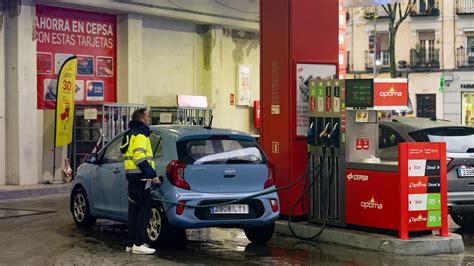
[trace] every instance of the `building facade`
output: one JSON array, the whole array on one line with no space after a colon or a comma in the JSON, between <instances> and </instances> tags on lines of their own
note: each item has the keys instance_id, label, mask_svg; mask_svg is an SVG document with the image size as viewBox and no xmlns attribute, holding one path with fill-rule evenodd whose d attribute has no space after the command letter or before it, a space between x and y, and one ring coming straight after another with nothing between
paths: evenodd
<instances>
[{"instance_id":1,"label":"building facade","mask_svg":"<svg viewBox=\"0 0 474 266\"><path fill-rule=\"evenodd\" d=\"M437 117L474 127L474 0L419 0L406 20L401 25L396 36L396 65L401 76L405 76L409 78L410 97L416 115L422 117ZM346 36L347 50L347 64L348 77L372 77L374 72L374 56L376 64L376 71L380 77L390 77L389 68L390 64L389 43L389 19L382 7L368 7L349 10L347 14L347 32ZM443 76L446 85L443 89L440 85Z\"/></svg>"}]
</instances>

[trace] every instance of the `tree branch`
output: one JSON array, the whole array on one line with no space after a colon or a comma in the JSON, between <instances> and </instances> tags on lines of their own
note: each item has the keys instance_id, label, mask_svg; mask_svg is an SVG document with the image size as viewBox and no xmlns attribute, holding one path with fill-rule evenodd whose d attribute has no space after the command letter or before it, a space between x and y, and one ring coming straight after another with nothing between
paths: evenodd
<instances>
[{"instance_id":1,"label":"tree branch","mask_svg":"<svg viewBox=\"0 0 474 266\"><path fill-rule=\"evenodd\" d=\"M402 15L402 8L403 7L399 6L399 11L398 9L399 13L399 18L400 18L404 17ZM399 3L398 5L400 5Z\"/></svg>"},{"instance_id":2,"label":"tree branch","mask_svg":"<svg viewBox=\"0 0 474 266\"><path fill-rule=\"evenodd\" d=\"M385 12L391 17L392 17L392 13L391 15L390 13L386 6L385 5L381 5Z\"/></svg>"},{"instance_id":3,"label":"tree branch","mask_svg":"<svg viewBox=\"0 0 474 266\"><path fill-rule=\"evenodd\" d=\"M409 1L406 8L403 16L401 16L396 24L396 28L398 28L403 21L407 18L412 11L415 4L416 4L416 0L409 0ZM401 10L400 11L400 16L401 14ZM401 9L401 7L399 8Z\"/></svg>"}]
</instances>

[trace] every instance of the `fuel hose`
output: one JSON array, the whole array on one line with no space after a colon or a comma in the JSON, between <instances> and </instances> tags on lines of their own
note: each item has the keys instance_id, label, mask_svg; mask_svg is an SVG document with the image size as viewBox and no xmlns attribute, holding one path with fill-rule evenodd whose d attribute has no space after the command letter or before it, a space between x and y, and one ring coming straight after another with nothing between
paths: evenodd
<instances>
[{"instance_id":1,"label":"fuel hose","mask_svg":"<svg viewBox=\"0 0 474 266\"><path fill-rule=\"evenodd\" d=\"M305 184L303 190L301 194L293 205L290 212L288 222L289 229L293 236L301 240L312 240L318 238L322 233L326 225L329 218L329 200L326 199L326 212L324 215L324 220L321 228L315 235L308 237L303 237L296 234L293 229L292 226L293 221L292 220L294 211L300 202L302 202L305 196L314 186L316 181L321 177L322 173L325 163L326 152L326 148L324 146L322 159L320 164L313 169L306 172L291 183L289 185L282 187L264 191L249 195L245 197L224 202L216 204L198 205L189 204L176 202L160 198L152 198L155 200L164 203L191 208L207 208L223 206L238 203L243 201L249 199L265 195L284 190L291 188L295 186L303 180L305 180ZM310 174L317 172L314 179L309 182L309 186L306 187ZM330 174L331 178L334 175L332 167L331 166ZM326 198L328 193L326 192Z\"/></svg>"},{"instance_id":2,"label":"fuel hose","mask_svg":"<svg viewBox=\"0 0 474 266\"><path fill-rule=\"evenodd\" d=\"M317 167L305 173L293 182L286 186L269 190L267 190L253 194L247 196L242 198L236 199L221 203L216 204L200 205L195 205L183 203L176 202L160 198L153 198L153 200L174 205L185 206L183 207L194 208L206 208L223 206L231 204L238 203L245 200L261 196L288 189L295 186L296 185L302 180L314 172L316 172L320 167L321 166L317 166Z\"/></svg>"}]
</instances>

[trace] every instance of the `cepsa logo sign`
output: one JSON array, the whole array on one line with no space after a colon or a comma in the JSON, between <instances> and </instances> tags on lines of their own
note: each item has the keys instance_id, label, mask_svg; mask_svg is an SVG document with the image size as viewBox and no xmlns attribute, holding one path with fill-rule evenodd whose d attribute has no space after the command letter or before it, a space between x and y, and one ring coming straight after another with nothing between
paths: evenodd
<instances>
[{"instance_id":1,"label":"cepsa logo sign","mask_svg":"<svg viewBox=\"0 0 474 266\"><path fill-rule=\"evenodd\" d=\"M351 171L351 173L347 175L347 180L350 181L352 180L355 181L368 182L369 180L369 176L367 175L353 174Z\"/></svg>"},{"instance_id":2,"label":"cepsa logo sign","mask_svg":"<svg viewBox=\"0 0 474 266\"><path fill-rule=\"evenodd\" d=\"M364 210L369 209L375 209L382 210L383 208L383 204L376 201L373 194L371 199L368 201L362 201L360 204L360 205Z\"/></svg>"},{"instance_id":3,"label":"cepsa logo sign","mask_svg":"<svg viewBox=\"0 0 474 266\"><path fill-rule=\"evenodd\" d=\"M402 109L407 108L408 104L408 86L407 79L374 79L374 107L396 107Z\"/></svg>"}]
</instances>

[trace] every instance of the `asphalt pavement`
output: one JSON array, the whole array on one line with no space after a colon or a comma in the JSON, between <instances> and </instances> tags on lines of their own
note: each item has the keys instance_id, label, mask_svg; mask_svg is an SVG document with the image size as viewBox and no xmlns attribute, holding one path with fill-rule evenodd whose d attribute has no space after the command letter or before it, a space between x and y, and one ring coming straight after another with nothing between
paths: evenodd
<instances>
[{"instance_id":1,"label":"asphalt pavement","mask_svg":"<svg viewBox=\"0 0 474 266\"><path fill-rule=\"evenodd\" d=\"M101 219L92 229L80 229L75 226L69 211L68 195L51 195L39 197L0 201L0 265L103 265L120 264L143 265L154 264L167 265L182 264L205 265L361 265L463 265L474 264L474 230L460 229L453 225L451 230L462 235L465 242L466 251L462 254L454 255L424 256L399 256L351 248L334 244L301 242L292 238L276 235L268 245L252 245L246 238L241 229L205 229L188 231L188 245L183 249L161 248L155 255L149 256L128 254L124 252L126 241L126 225Z\"/></svg>"}]
</instances>

